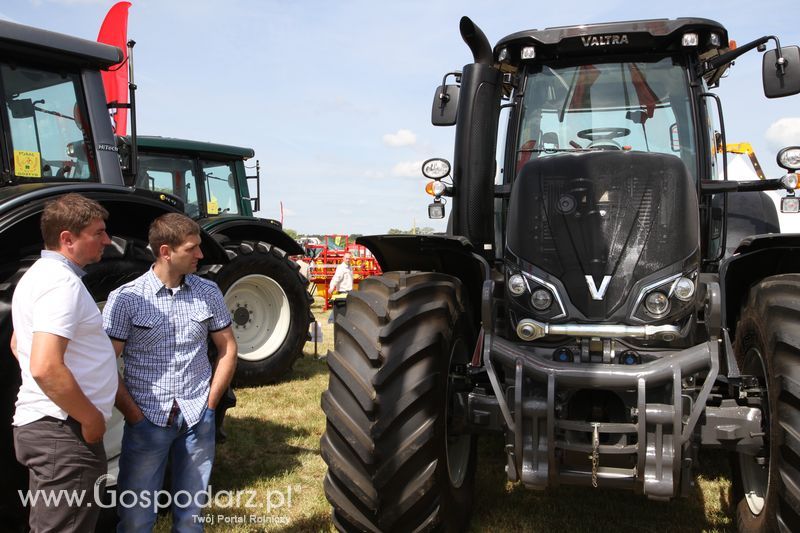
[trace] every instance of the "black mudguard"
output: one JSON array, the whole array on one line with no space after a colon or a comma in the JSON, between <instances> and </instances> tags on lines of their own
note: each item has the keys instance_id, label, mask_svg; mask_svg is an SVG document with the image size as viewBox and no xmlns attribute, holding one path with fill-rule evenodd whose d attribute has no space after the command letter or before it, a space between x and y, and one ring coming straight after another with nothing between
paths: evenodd
<instances>
[{"instance_id":1,"label":"black mudguard","mask_svg":"<svg viewBox=\"0 0 800 533\"><path fill-rule=\"evenodd\" d=\"M732 256L722 260L720 267L720 284L722 291L722 323L733 333L743 304L752 285L767 277L780 274L800 272L800 234L767 234L750 236L742 240Z\"/></svg>"},{"instance_id":2,"label":"black mudguard","mask_svg":"<svg viewBox=\"0 0 800 533\"><path fill-rule=\"evenodd\" d=\"M291 256L298 255L304 255L304 250L299 244L281 229L280 222L252 217L219 217L201 219L197 221L205 231L212 235L223 235L233 242L246 241L263 241L281 249Z\"/></svg>"},{"instance_id":3,"label":"black mudguard","mask_svg":"<svg viewBox=\"0 0 800 533\"><path fill-rule=\"evenodd\" d=\"M467 289L472 309L479 309L480 293L483 282L488 276L489 266L483 258L475 253L471 244L466 238L432 235L378 235L359 237L356 242L365 246L373 253L383 271L419 271L444 273L459 278Z\"/></svg>"}]
</instances>

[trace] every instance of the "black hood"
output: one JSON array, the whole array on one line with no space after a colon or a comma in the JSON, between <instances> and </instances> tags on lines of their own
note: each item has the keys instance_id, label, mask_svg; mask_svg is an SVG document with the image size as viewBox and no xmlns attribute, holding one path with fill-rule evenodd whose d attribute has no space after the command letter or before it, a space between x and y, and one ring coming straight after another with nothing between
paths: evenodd
<instances>
[{"instance_id":1,"label":"black hood","mask_svg":"<svg viewBox=\"0 0 800 533\"><path fill-rule=\"evenodd\" d=\"M602 320L609 317L626 302L635 282L670 266L680 269L699 261L699 228L697 199L694 183L682 161L676 156L654 153L610 151L559 154L532 160L524 166L513 186L509 204L507 247L514 256L534 265L560 280L566 288L568 299L588 320ZM605 294L601 290L605 276L610 276ZM602 299L592 298L592 289L602 295ZM592 287L585 276L591 276Z\"/></svg>"}]
</instances>

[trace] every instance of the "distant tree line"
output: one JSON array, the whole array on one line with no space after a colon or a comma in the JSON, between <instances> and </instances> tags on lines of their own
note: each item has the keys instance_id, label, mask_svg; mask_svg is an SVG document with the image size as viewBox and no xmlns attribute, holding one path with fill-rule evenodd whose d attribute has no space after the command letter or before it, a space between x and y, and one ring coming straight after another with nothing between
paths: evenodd
<instances>
[{"instance_id":1,"label":"distant tree line","mask_svg":"<svg viewBox=\"0 0 800 533\"><path fill-rule=\"evenodd\" d=\"M414 228L406 229L390 228L386 234L392 235L405 234L428 235L434 234L435 230L430 227L418 227ZM288 228L283 228L283 231L287 233L291 238L297 240L300 238L318 238L321 242L325 242L325 234L300 234L295 230ZM357 238L363 236L363 234L355 233L348 235L349 243L354 243Z\"/></svg>"}]
</instances>

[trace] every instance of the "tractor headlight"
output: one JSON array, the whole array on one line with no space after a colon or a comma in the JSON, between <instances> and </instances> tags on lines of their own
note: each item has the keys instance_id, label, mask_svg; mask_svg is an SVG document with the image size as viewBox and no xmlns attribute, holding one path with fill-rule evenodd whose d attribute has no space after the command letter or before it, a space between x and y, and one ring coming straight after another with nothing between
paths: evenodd
<instances>
[{"instance_id":1,"label":"tractor headlight","mask_svg":"<svg viewBox=\"0 0 800 533\"><path fill-rule=\"evenodd\" d=\"M540 311L544 311L550 308L552 304L553 300L552 294L546 289L540 288L535 290L532 294L531 299L531 304L536 310Z\"/></svg>"},{"instance_id":2,"label":"tractor headlight","mask_svg":"<svg viewBox=\"0 0 800 533\"><path fill-rule=\"evenodd\" d=\"M423 162L422 168L422 172L425 177L435 180L439 180L449 175L451 168L450 163L446 160L442 158L432 158Z\"/></svg>"},{"instance_id":3,"label":"tractor headlight","mask_svg":"<svg viewBox=\"0 0 800 533\"><path fill-rule=\"evenodd\" d=\"M685 277L681 277L675 282L673 293L676 298L680 300L685 302L690 300L694 296L695 288L694 282L690 279Z\"/></svg>"},{"instance_id":4,"label":"tractor headlight","mask_svg":"<svg viewBox=\"0 0 800 533\"><path fill-rule=\"evenodd\" d=\"M689 32L682 35L682 46L687 47L696 47L699 43L699 35L693 32Z\"/></svg>"},{"instance_id":5,"label":"tractor headlight","mask_svg":"<svg viewBox=\"0 0 800 533\"><path fill-rule=\"evenodd\" d=\"M526 46L521 49L521 58L524 60L534 59L536 56L536 52L535 47L531 46Z\"/></svg>"},{"instance_id":6,"label":"tractor headlight","mask_svg":"<svg viewBox=\"0 0 800 533\"><path fill-rule=\"evenodd\" d=\"M645 307L648 313L654 317L660 317L665 315L669 311L670 305L669 299L667 295L660 291L653 291L646 296L645 301Z\"/></svg>"},{"instance_id":7,"label":"tractor headlight","mask_svg":"<svg viewBox=\"0 0 800 533\"><path fill-rule=\"evenodd\" d=\"M522 276L518 274L514 274L509 278L508 282L508 286L509 290L513 295L518 296L522 295L526 289L526 285L525 281Z\"/></svg>"},{"instance_id":8,"label":"tractor headlight","mask_svg":"<svg viewBox=\"0 0 800 533\"><path fill-rule=\"evenodd\" d=\"M676 319L683 318L692 311L697 293L697 274L696 269L688 272L680 273L656 280L640 289L629 316L634 322L647 323L656 320L663 320L669 317Z\"/></svg>"},{"instance_id":9,"label":"tractor headlight","mask_svg":"<svg viewBox=\"0 0 800 533\"><path fill-rule=\"evenodd\" d=\"M778 165L787 170L792 171L800 170L800 146L791 146L778 151L777 160Z\"/></svg>"}]
</instances>

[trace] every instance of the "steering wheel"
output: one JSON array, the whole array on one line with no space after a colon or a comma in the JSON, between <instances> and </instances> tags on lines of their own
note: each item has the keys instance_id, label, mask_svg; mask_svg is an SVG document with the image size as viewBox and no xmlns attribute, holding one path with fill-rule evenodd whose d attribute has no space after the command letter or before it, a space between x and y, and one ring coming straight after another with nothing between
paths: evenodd
<instances>
[{"instance_id":1,"label":"steering wheel","mask_svg":"<svg viewBox=\"0 0 800 533\"><path fill-rule=\"evenodd\" d=\"M57 171L56 176L58 178L66 178L72 170L73 167L68 163L64 163L62 167Z\"/></svg>"},{"instance_id":2,"label":"steering wheel","mask_svg":"<svg viewBox=\"0 0 800 533\"><path fill-rule=\"evenodd\" d=\"M594 142L595 141L610 141L618 137L623 137L628 135L632 132L630 129L621 127L602 127L598 128L593 128L582 130L577 133L577 137Z\"/></svg>"}]
</instances>

